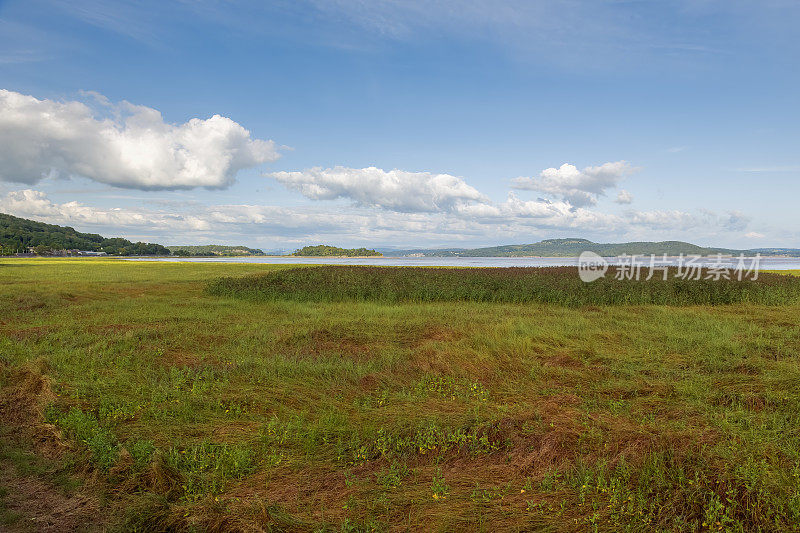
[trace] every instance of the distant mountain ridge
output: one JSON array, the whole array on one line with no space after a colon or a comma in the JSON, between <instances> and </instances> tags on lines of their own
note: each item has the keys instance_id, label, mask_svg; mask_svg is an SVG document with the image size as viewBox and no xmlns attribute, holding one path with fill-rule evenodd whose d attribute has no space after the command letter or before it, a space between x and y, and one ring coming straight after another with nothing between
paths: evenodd
<instances>
[{"instance_id":1,"label":"distant mountain ridge","mask_svg":"<svg viewBox=\"0 0 800 533\"><path fill-rule=\"evenodd\" d=\"M575 257L586 251L591 251L603 256L666 254L670 256L685 255L751 255L800 257L800 248L768 248L736 249L705 247L681 241L606 243L598 243L582 238L544 239L537 243L475 248L411 249L404 250L388 249L348 249L322 245L305 247L294 251L293 256L325 257L342 256L379 256L394 257L410 256L429 257ZM209 255L265 255L262 250L244 246L210 245L163 246L158 244L139 242L135 243L123 238L107 238L97 234L79 232L70 227L44 223L0 213L0 255L28 252L32 248L37 253L45 255L62 250L78 250L98 252L105 252L110 255L167 255L186 256Z\"/></svg>"},{"instance_id":2,"label":"distant mountain ridge","mask_svg":"<svg viewBox=\"0 0 800 533\"><path fill-rule=\"evenodd\" d=\"M800 256L800 249L788 248L766 248L742 250L736 249L705 247L681 241L606 243L597 243L583 238L570 238L566 239L549 239L530 244L509 245L468 249L464 248L397 250L384 250L384 255L388 257L409 256L440 257L575 257L586 251L591 251L602 256L637 255L665 254L669 256L686 255L699 255L704 256L718 254L729 255L738 255L742 253L750 256L759 253L763 255L784 255L796 257Z\"/></svg>"}]
</instances>

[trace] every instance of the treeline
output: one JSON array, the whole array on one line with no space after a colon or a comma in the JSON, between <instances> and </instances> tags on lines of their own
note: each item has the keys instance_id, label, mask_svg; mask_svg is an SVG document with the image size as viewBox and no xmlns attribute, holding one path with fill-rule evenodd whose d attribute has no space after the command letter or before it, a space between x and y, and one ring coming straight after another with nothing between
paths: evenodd
<instances>
[{"instance_id":1,"label":"treeline","mask_svg":"<svg viewBox=\"0 0 800 533\"><path fill-rule=\"evenodd\" d=\"M104 252L110 255L170 255L170 251L165 247L158 244L139 242L134 242L121 238L106 238L97 234L79 232L72 228L39 222L0 213L0 255L10 255L16 253L27 253L32 247L38 255L48 255L61 250L74 250Z\"/></svg>"},{"instance_id":2,"label":"treeline","mask_svg":"<svg viewBox=\"0 0 800 533\"><path fill-rule=\"evenodd\" d=\"M264 255L264 252L260 249L251 248L244 246L208 245L196 245L187 246L169 246L168 248L174 256L184 257L207 256L239 256Z\"/></svg>"},{"instance_id":3,"label":"treeline","mask_svg":"<svg viewBox=\"0 0 800 533\"><path fill-rule=\"evenodd\" d=\"M348 249L325 245L318 245L316 246L307 246L295 251L292 255L297 256L322 257L340 256L353 257L360 257L364 256L375 257L379 257L383 255L373 249L359 248Z\"/></svg>"}]
</instances>

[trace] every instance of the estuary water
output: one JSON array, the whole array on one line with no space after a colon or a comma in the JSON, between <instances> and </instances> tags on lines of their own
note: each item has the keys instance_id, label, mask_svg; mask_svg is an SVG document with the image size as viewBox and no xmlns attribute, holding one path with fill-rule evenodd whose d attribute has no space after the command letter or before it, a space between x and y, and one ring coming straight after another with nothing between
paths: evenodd
<instances>
[{"instance_id":1,"label":"estuary water","mask_svg":"<svg viewBox=\"0 0 800 533\"><path fill-rule=\"evenodd\" d=\"M223 257L177 258L172 257L154 258L137 257L124 259L131 261L155 261L178 262L219 263L306 264L369 265L394 266L439 266L462 267L537 267L560 266L578 266L578 257L561 257L557 258L545 257L390 257L356 258L297 257L289 256L253 256L251 257ZM761 257L758 265L760 270L800 270L800 257ZM678 257L667 257L665 261L656 255L655 264L661 266L677 266L686 262L686 257L682 260ZM698 266L713 266L719 260L714 256L700 258L693 263ZM606 259L610 265L626 263L630 264L630 259L610 257ZM646 267L650 265L650 256L640 256L636 259L641 266ZM751 266L753 258L748 256L745 260L746 268ZM723 259L736 265L738 257Z\"/></svg>"}]
</instances>

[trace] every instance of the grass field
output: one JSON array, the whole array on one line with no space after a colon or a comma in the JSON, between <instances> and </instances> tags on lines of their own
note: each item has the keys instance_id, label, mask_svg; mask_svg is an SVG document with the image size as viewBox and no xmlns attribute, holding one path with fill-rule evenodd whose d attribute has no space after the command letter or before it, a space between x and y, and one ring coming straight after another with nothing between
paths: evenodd
<instances>
[{"instance_id":1,"label":"grass field","mask_svg":"<svg viewBox=\"0 0 800 533\"><path fill-rule=\"evenodd\" d=\"M27 531L101 530L140 531L482 531L797 531L800 513L800 305L777 300L716 305L655 305L465 301L375 301L368 298L261 298L218 291L219 277L236 278L289 269L267 265L129 262L105 260L4 260L0 260L0 529Z\"/></svg>"}]
</instances>

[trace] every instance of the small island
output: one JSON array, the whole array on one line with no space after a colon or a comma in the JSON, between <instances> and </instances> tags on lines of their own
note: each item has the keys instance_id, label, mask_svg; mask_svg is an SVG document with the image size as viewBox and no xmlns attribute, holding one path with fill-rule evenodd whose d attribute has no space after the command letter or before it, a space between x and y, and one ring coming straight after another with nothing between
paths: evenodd
<instances>
[{"instance_id":1,"label":"small island","mask_svg":"<svg viewBox=\"0 0 800 533\"><path fill-rule=\"evenodd\" d=\"M207 245L184 245L182 246L169 246L167 247L173 255L180 257L200 257L219 256L232 257L265 255L261 249L250 248L245 246Z\"/></svg>"},{"instance_id":2,"label":"small island","mask_svg":"<svg viewBox=\"0 0 800 533\"><path fill-rule=\"evenodd\" d=\"M317 245L315 246L307 246L294 251L292 256L311 257L382 257L383 254L373 249L359 248L348 249L325 245Z\"/></svg>"}]
</instances>

